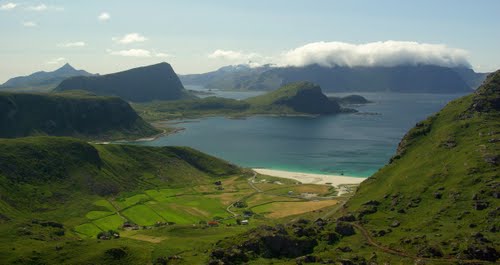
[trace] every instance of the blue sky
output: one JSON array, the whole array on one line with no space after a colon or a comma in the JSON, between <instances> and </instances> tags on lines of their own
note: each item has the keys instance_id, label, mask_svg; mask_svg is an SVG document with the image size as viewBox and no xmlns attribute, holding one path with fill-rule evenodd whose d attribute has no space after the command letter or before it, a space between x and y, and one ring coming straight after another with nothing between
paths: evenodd
<instances>
[{"instance_id":1,"label":"blue sky","mask_svg":"<svg viewBox=\"0 0 500 265\"><path fill-rule=\"evenodd\" d=\"M170 62L177 73L198 73L213 70L224 65L249 62L266 63L278 63L290 51L311 43L326 42L326 50L332 51L333 41L352 45L356 51L352 56L360 56L356 45L390 40L441 45L445 46L445 57L458 56L457 60L465 58L476 71L490 71L500 68L500 35L498 29L500 25L500 1L383 1L327 1L278 0L228 1L128 1L124 0L48 1L32 1L0 0L0 83L13 76L23 75L40 70L53 70L66 62L91 72L103 74L163 61ZM338 43L333 48L338 53ZM311 56L311 50L307 50L307 56Z\"/></svg>"}]
</instances>

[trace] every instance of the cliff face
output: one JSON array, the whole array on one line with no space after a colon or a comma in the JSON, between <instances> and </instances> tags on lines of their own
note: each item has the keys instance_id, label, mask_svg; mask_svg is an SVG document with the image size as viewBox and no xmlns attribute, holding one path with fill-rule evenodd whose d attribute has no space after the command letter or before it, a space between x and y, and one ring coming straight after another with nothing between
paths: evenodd
<instances>
[{"instance_id":1,"label":"cliff face","mask_svg":"<svg viewBox=\"0 0 500 265\"><path fill-rule=\"evenodd\" d=\"M63 81L54 91L79 90L84 90L89 91L98 95L108 95L120 97L128 101L139 102L143 102L155 100L172 100L194 98L184 87L172 68L167 62L154 65L131 69L126 71L100 76L84 77L82 76L70 78Z\"/></svg>"},{"instance_id":2,"label":"cliff face","mask_svg":"<svg viewBox=\"0 0 500 265\"><path fill-rule=\"evenodd\" d=\"M139 138L152 135L159 132L157 130L140 118L128 103L117 97L101 97L80 93L42 94L9 93L0 93L0 137L10 138L36 135L73 136L77 137L107 139L122 138Z\"/></svg>"}]
</instances>

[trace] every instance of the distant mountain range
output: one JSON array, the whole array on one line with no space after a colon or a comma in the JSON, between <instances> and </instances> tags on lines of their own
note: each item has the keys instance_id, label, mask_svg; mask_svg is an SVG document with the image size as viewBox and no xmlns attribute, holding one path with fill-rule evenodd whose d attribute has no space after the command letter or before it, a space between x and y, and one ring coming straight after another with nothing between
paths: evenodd
<instances>
[{"instance_id":1,"label":"distant mountain range","mask_svg":"<svg viewBox=\"0 0 500 265\"><path fill-rule=\"evenodd\" d=\"M187 91L172 68L170 64L166 63L160 63L158 64L136 68L116 73L99 76L77 76L66 79L57 86L54 91L81 90L85 90L100 95L107 95L118 96L128 101L137 102L144 102L156 100L173 100L194 98L196 97Z\"/></svg>"},{"instance_id":2,"label":"distant mountain range","mask_svg":"<svg viewBox=\"0 0 500 265\"><path fill-rule=\"evenodd\" d=\"M326 67L315 64L303 67L273 67L269 65L253 68L245 65L227 66L215 71L202 74L185 75L179 76L184 85L199 85L210 89L233 90L273 90L283 85L299 81L305 81L312 82L321 86L325 92L376 92L383 91L417 93L457 93L470 91L480 85L487 75L483 73L475 73L472 69L464 68L452 68L429 65L385 67Z\"/></svg>"},{"instance_id":3,"label":"distant mountain range","mask_svg":"<svg viewBox=\"0 0 500 265\"><path fill-rule=\"evenodd\" d=\"M44 91L48 91L54 88L65 79L76 76L93 76L93 74L83 70L77 70L67 63L60 68L56 70L51 72L39 71L27 76L21 76L12 78L0 86L0 90L13 90Z\"/></svg>"}]
</instances>

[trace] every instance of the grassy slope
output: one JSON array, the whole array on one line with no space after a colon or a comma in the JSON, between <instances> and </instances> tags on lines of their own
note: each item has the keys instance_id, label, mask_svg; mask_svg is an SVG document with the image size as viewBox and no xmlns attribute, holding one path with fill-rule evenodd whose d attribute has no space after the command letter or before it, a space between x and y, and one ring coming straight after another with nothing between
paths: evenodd
<instances>
[{"instance_id":1,"label":"grassy slope","mask_svg":"<svg viewBox=\"0 0 500 265\"><path fill-rule=\"evenodd\" d=\"M380 243L415 254L422 254L429 245L441 250L445 256L452 256L463 252L472 245L500 246L498 234L499 203L498 198L499 186L498 175L499 171L498 160L500 149L498 142L500 123L499 101L500 97L500 72L497 72L474 94L453 101L437 114L420 123L405 136L392 163L386 166L362 184L357 193L349 202L347 211L359 212L366 208L363 204L370 200L375 200L381 203L376 213L363 218L364 225L367 229L386 230L395 219L402 224L397 228L393 228L393 232L379 238ZM493 243L478 245L472 235L478 232ZM427 234L427 242L416 242L415 237ZM485 209L477 210L475 205L488 205Z\"/></svg>"},{"instance_id":2,"label":"grassy slope","mask_svg":"<svg viewBox=\"0 0 500 265\"><path fill-rule=\"evenodd\" d=\"M150 136L160 132L151 126L135 113L133 109L122 99L114 97L100 97L82 92L63 93L57 94L0 92L0 137L19 137L33 135L73 136L89 139L105 139L138 138Z\"/></svg>"},{"instance_id":3,"label":"grassy slope","mask_svg":"<svg viewBox=\"0 0 500 265\"><path fill-rule=\"evenodd\" d=\"M140 263L150 259L152 249L150 245L128 239L112 242L78 241L78 236L71 229L93 218L99 219L93 222L104 229L120 223L120 217L112 215L114 207L101 198L112 197L119 193L123 196L145 190L187 186L213 182L213 179L241 173L240 169L223 161L186 147L164 147L160 148L122 145L92 145L76 139L60 137L29 137L24 138L0 140L0 260L9 263L25 263L42 264L47 262L56 263L107 263L105 250L114 247L126 246L129 257L119 262ZM64 224L65 229L32 223L31 219L48 220ZM89 223L81 230L99 231ZM55 250L56 246L64 247L63 257ZM132 204L130 199L117 202ZM64 230L67 235L61 236L56 234ZM226 234L220 230L220 236ZM82 251L87 254L81 256Z\"/></svg>"}]
</instances>

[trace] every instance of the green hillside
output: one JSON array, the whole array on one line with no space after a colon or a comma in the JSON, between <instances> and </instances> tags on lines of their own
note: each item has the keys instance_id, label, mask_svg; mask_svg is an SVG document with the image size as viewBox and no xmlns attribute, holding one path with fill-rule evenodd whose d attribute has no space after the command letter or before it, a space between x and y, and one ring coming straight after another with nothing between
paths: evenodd
<instances>
[{"instance_id":1,"label":"green hillside","mask_svg":"<svg viewBox=\"0 0 500 265\"><path fill-rule=\"evenodd\" d=\"M195 208L192 203L196 197L186 198L184 203L175 199L175 195L185 189L188 194L194 193L188 187L207 184L212 186L214 181L243 173L240 168L187 147L148 147L125 145L92 145L76 139L61 137L29 137L24 138L0 140L0 259L2 264L118 264L151 261L153 244L146 241L127 239L104 241L95 240L99 231L119 228L128 219L142 225L149 225L164 218L175 222L191 224L210 217L203 214L224 212L225 207L213 199L204 199L200 210L189 215L187 210ZM112 252L125 247L128 257L121 259ZM168 196L174 196L169 205L180 205L174 208L161 208ZM141 203L150 200L147 205Z\"/></svg>"},{"instance_id":2,"label":"green hillside","mask_svg":"<svg viewBox=\"0 0 500 265\"><path fill-rule=\"evenodd\" d=\"M110 96L118 96L128 101L137 102L146 102L156 100L172 100L196 98L185 89L169 63L160 63L158 64L136 68L116 73L99 76L79 76L66 79L57 86L54 91L81 90L85 90L99 95Z\"/></svg>"},{"instance_id":3,"label":"green hillside","mask_svg":"<svg viewBox=\"0 0 500 265\"><path fill-rule=\"evenodd\" d=\"M219 243L212 253L212 259L237 264L248 261L258 264L272 263L271 259L279 259L288 263L301 263L339 262L345 264L493 264L500 258L500 227L498 221L500 217L499 147L500 119L500 70L489 76L483 85L473 94L456 100L448 104L443 110L421 122L408 132L399 145L397 153L385 167L361 184L356 193L332 218L326 215L323 220L311 221L297 221L281 226L255 229L248 234Z\"/></svg>"},{"instance_id":4,"label":"green hillside","mask_svg":"<svg viewBox=\"0 0 500 265\"><path fill-rule=\"evenodd\" d=\"M81 92L53 93L28 93L0 92L0 137L8 138L38 135L71 136L89 139L105 139L140 138L160 133L146 122L132 109L128 103L117 97L101 97Z\"/></svg>"},{"instance_id":5,"label":"green hillside","mask_svg":"<svg viewBox=\"0 0 500 265\"><path fill-rule=\"evenodd\" d=\"M328 99L322 92L320 87L310 82L298 82L283 86L276 90L262 95L247 99L246 102L250 103L256 112L272 112L277 110L311 114L326 114L337 113L341 111L339 104L336 102Z\"/></svg>"},{"instance_id":6,"label":"green hillside","mask_svg":"<svg viewBox=\"0 0 500 265\"><path fill-rule=\"evenodd\" d=\"M149 103L135 103L131 105L143 118L149 121L153 121L169 119L190 118L219 115L239 117L241 116L262 115L320 115L335 114L340 112L353 111L349 109L342 109L339 104L361 104L369 102L361 96L349 96L345 98L328 98L322 92L320 87L308 82L298 82L280 88L280 89L255 97L244 100L240 100L216 97L210 97L195 99L172 101L157 101Z\"/></svg>"}]
</instances>

